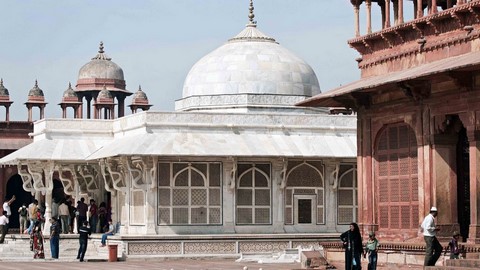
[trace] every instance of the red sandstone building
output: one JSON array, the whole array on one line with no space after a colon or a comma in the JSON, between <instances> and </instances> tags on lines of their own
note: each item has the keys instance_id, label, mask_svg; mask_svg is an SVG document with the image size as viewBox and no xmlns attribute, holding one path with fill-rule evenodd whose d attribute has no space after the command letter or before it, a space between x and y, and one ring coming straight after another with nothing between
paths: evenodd
<instances>
[{"instance_id":1,"label":"red sandstone building","mask_svg":"<svg viewBox=\"0 0 480 270\"><path fill-rule=\"evenodd\" d=\"M356 37L347 42L362 55L357 59L361 74L361 79L312 98L300 104L318 107L344 107L353 109L359 115L357 124L359 210L358 221L364 231L375 230L380 238L407 242L418 237L418 226L432 205L439 209L438 223L441 227L440 236L450 237L455 229L470 243L480 243L480 164L480 0L413 0L351 0L356 16ZM372 33L371 19L374 2L380 6L382 29ZM360 35L359 10L366 8L366 35ZM412 20L404 22L406 11L410 14L415 14Z\"/></svg>"}]
</instances>

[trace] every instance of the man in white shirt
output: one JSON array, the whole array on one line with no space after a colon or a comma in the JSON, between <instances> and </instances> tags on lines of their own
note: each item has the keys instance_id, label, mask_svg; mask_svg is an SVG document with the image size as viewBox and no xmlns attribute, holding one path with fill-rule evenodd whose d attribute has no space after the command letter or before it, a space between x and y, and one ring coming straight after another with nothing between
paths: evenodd
<instances>
[{"instance_id":1,"label":"man in white shirt","mask_svg":"<svg viewBox=\"0 0 480 270\"><path fill-rule=\"evenodd\" d=\"M5 198L5 202L4 202L2 207L4 212L5 210L7 213L7 217L10 217L11 215L11 210L10 206L16 198L14 194L10 200L9 201L7 197Z\"/></svg>"},{"instance_id":2,"label":"man in white shirt","mask_svg":"<svg viewBox=\"0 0 480 270\"><path fill-rule=\"evenodd\" d=\"M1 215L0 218L0 244L2 244L4 243L4 239L7 232L7 226L9 222L9 220L7 216L6 215L7 213L4 209L2 217Z\"/></svg>"},{"instance_id":3,"label":"man in white shirt","mask_svg":"<svg viewBox=\"0 0 480 270\"><path fill-rule=\"evenodd\" d=\"M424 266L434 266L440 256L442 252L442 247L437 238L436 239L436 234L440 229L436 227L435 222L435 218L438 213L437 207L431 207L430 212L424 219L421 226L423 230L424 239L426 243L426 251L425 255Z\"/></svg>"}]
</instances>

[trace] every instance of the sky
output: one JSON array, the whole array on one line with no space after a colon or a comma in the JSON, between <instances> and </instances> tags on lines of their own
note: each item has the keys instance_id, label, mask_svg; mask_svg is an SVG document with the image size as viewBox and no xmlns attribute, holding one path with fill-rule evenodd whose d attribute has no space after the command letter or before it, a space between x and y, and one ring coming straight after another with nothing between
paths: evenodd
<instances>
[{"instance_id":1,"label":"sky","mask_svg":"<svg viewBox=\"0 0 480 270\"><path fill-rule=\"evenodd\" d=\"M45 111L46 118L61 118L60 101L70 81L75 87L79 69L97 54L100 41L104 43L105 53L123 69L128 91L136 92L140 84L156 111L174 111L174 101L182 97L183 82L191 67L201 58L222 45L245 28L248 18L250 0L25 0L20 1L0 0L1 19L0 28L0 75L14 102L10 109L10 120L22 121L27 119L27 110L24 104L36 80L44 93L47 104ZM322 93L359 79L360 75L355 59L360 55L346 43L354 36L354 20L353 9L349 0L254 0L255 16L258 29L273 38L283 46L310 64L318 77ZM5 109L0 107L0 120L5 120ZM34 120L39 119L39 111L34 109ZM131 96L126 101L127 105L131 103Z\"/></svg>"}]
</instances>

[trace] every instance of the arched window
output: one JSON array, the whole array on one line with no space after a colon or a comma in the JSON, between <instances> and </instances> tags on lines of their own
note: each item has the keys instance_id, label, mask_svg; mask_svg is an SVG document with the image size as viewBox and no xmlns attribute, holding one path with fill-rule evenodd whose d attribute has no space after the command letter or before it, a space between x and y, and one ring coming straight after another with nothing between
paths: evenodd
<instances>
[{"instance_id":1,"label":"arched window","mask_svg":"<svg viewBox=\"0 0 480 270\"><path fill-rule=\"evenodd\" d=\"M375 178L376 196L378 204L378 218L379 230L416 230L418 226L418 209L419 205L418 198L418 175L417 144L414 132L411 127L404 123L387 125L379 134L376 145L375 158Z\"/></svg>"},{"instance_id":2,"label":"arched window","mask_svg":"<svg viewBox=\"0 0 480 270\"><path fill-rule=\"evenodd\" d=\"M287 179L287 185L285 189L285 204L284 208L285 218L285 224L325 224L324 193L324 188L323 165L320 161L300 162L290 161L288 166Z\"/></svg>"},{"instance_id":3,"label":"arched window","mask_svg":"<svg viewBox=\"0 0 480 270\"><path fill-rule=\"evenodd\" d=\"M349 224L357 221L358 209L358 200L357 177L357 171L355 165L342 164L339 168L338 177L338 196L337 213L338 211L337 220L338 224Z\"/></svg>"},{"instance_id":4,"label":"arched window","mask_svg":"<svg viewBox=\"0 0 480 270\"><path fill-rule=\"evenodd\" d=\"M271 168L270 164L238 164L238 180L236 196L237 224L271 224Z\"/></svg>"},{"instance_id":5,"label":"arched window","mask_svg":"<svg viewBox=\"0 0 480 270\"><path fill-rule=\"evenodd\" d=\"M221 224L221 191L220 182L221 171L219 163L195 163L159 163L159 221L160 225L183 225L188 224L192 225L217 224Z\"/></svg>"}]
</instances>

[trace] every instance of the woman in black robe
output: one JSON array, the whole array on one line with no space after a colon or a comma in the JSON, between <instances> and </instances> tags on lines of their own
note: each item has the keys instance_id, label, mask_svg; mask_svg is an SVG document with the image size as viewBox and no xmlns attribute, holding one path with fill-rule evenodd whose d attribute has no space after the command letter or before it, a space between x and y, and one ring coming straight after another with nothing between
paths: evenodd
<instances>
[{"instance_id":1,"label":"woman in black robe","mask_svg":"<svg viewBox=\"0 0 480 270\"><path fill-rule=\"evenodd\" d=\"M361 270L361 256L363 249L362 239L358 225L355 223L350 223L350 228L347 232L342 233L340 237L343 243L345 250L345 270Z\"/></svg>"}]
</instances>

